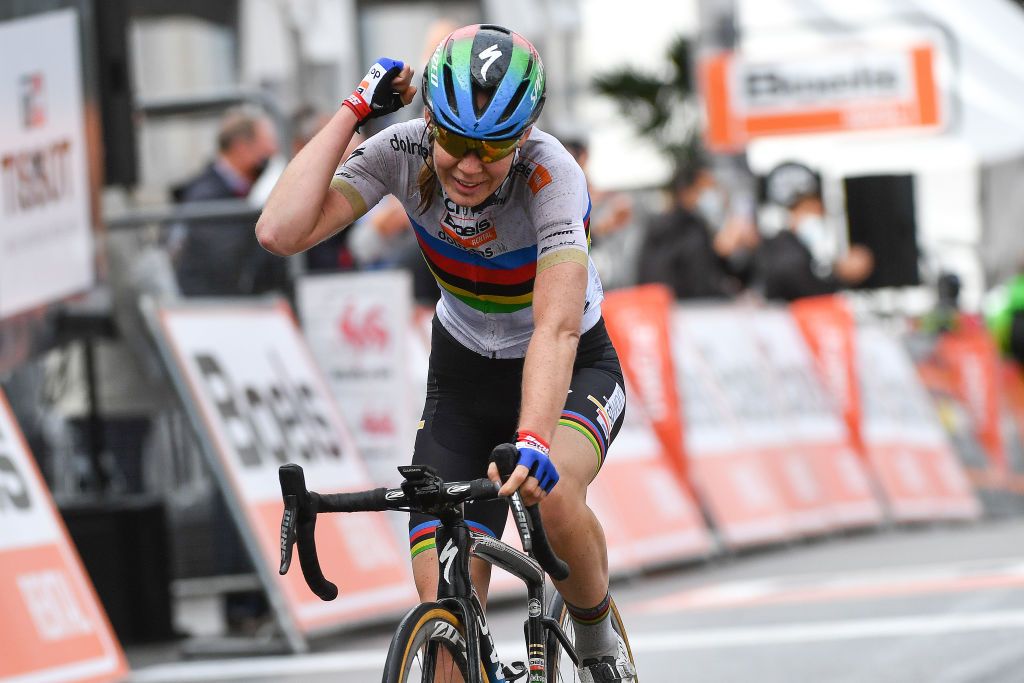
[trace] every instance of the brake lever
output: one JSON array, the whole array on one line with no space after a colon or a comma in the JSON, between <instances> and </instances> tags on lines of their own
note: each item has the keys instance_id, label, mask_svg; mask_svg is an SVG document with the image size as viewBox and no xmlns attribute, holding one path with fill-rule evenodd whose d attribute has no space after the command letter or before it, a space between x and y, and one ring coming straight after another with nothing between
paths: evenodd
<instances>
[{"instance_id":1,"label":"brake lever","mask_svg":"<svg viewBox=\"0 0 1024 683\"><path fill-rule=\"evenodd\" d=\"M298 500L296 495L285 495L284 500L285 505L281 522L280 543L281 561L279 571L279 575L285 575L289 570L297 535Z\"/></svg>"}]
</instances>

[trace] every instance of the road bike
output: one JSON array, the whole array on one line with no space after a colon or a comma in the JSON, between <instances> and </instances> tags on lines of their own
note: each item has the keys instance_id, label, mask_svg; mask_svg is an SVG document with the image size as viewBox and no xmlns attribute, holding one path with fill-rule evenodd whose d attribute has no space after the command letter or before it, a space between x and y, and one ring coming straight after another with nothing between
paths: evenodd
<instances>
[{"instance_id":1,"label":"road bike","mask_svg":"<svg viewBox=\"0 0 1024 683\"><path fill-rule=\"evenodd\" d=\"M429 466L398 466L403 479L399 487L338 494L322 494L307 490L303 470L298 464L288 464L280 467L279 475L285 506L281 528L281 575L290 568L293 548L297 545L301 570L308 587L323 600L334 600L339 588L324 577L319 564L314 537L317 514L330 512L415 511L440 519L435 535L439 556L437 601L422 603L411 609L398 624L385 661L382 683L462 681L469 683L492 683L496 681L539 683L577 680L578 659L571 640L571 622L561 597L546 583L545 572L558 581L568 577L569 567L550 549L537 506L525 506L517 492L509 498L510 507L525 553L489 536L471 531L465 523L464 504L468 501L497 499L499 485L487 479L446 482ZM481 604L470 579L470 557L478 557L524 581L527 591L527 616L524 626L527 660L502 666ZM513 471L518 455L514 445L504 443L493 450L492 457L504 479ZM624 627L613 603L611 619L632 657Z\"/></svg>"}]
</instances>

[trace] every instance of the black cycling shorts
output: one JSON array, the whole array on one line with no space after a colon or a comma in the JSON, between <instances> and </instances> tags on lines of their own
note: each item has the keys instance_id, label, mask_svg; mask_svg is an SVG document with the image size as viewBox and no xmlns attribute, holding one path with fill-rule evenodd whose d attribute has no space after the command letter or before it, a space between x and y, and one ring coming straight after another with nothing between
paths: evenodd
<instances>
[{"instance_id":1,"label":"black cycling shorts","mask_svg":"<svg viewBox=\"0 0 1024 683\"><path fill-rule=\"evenodd\" d=\"M491 451L496 445L513 441L518 424L524 359L489 359L466 348L451 336L434 316L426 400L414 447L413 463L433 466L445 481L468 480L486 476ZM625 411L624 382L618 358L602 320L580 337L569 393L559 423L582 433L593 445L595 456L595 473L602 465L608 448L621 426ZM500 538L508 515L508 505L504 500L468 503L465 508L467 525L473 530ZM412 555L434 548L434 532L439 520L414 512L410 519L410 543Z\"/></svg>"}]
</instances>

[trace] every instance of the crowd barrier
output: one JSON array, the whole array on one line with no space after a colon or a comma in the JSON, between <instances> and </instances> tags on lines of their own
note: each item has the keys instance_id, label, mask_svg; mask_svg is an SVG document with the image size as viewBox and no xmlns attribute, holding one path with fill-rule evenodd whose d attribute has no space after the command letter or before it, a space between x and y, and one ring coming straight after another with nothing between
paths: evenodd
<instances>
[{"instance_id":1,"label":"crowd barrier","mask_svg":"<svg viewBox=\"0 0 1024 683\"><path fill-rule=\"evenodd\" d=\"M127 665L121 648L32 456L4 396L0 390L0 558L0 640L3 644L0 660L0 681L69 681L85 683L98 683L123 679L127 672Z\"/></svg>"},{"instance_id":2,"label":"crowd barrier","mask_svg":"<svg viewBox=\"0 0 1024 683\"><path fill-rule=\"evenodd\" d=\"M1024 387L1019 370L1004 364L980 329L968 328L940 340L929 353L912 358L902 338L879 326L857 323L840 297L805 300L792 306L678 305L664 287L653 285L608 293L603 311L623 366L628 398L626 421L588 498L605 527L613 577L703 558L727 550L892 523L974 519L984 512L975 493L986 487L1020 493ZM150 327L288 642L300 652L312 635L401 611L415 600L407 554L407 532L401 515L366 514L331 517L317 528L324 573L342 587L338 601L324 604L307 590L298 572L278 576L280 501L276 467L290 460L304 465L311 488L344 491L397 483L396 466L407 463L424 396L432 312L412 305L409 281L401 272L311 276L298 284L298 316L282 302L224 301L146 307ZM76 639L82 648L58 648L92 676L67 680L112 680L125 671L123 658L58 520L10 415L0 412L0 523L22 514L11 528L31 529L32 551L25 535L0 536L0 604L25 618L0 620L0 634L27 643L31 633L40 634L38 648L21 648L22 659L0 661L0 678L13 666L47 667L64 660L48 655L47 619ZM25 553L50 558L38 567L47 577L58 577L44 611L16 602L40 591L21 579ZM515 581L496 572L492 595L515 591ZM976 461L966 461L959 437L976 445ZM37 502L29 513L18 508L19 491Z\"/></svg>"}]
</instances>

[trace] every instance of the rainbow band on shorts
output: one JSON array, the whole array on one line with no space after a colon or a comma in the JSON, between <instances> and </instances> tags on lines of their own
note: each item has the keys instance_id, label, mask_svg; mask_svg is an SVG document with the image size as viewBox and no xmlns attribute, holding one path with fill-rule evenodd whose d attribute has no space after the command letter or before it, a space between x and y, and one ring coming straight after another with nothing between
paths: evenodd
<instances>
[{"instance_id":1,"label":"rainbow band on shorts","mask_svg":"<svg viewBox=\"0 0 1024 683\"><path fill-rule=\"evenodd\" d=\"M607 443L600 429L587 417L579 413L567 410L563 410L558 424L567 427L574 429L584 435L594 448L597 456L597 470L602 467L607 451Z\"/></svg>"},{"instance_id":2,"label":"rainbow band on shorts","mask_svg":"<svg viewBox=\"0 0 1024 683\"><path fill-rule=\"evenodd\" d=\"M419 553L436 548L435 533L436 528L440 525L440 520L431 520L415 527L409 532L411 557L415 558ZM479 533L488 535L494 538L498 538L492 530L481 524L467 519L466 523L470 530Z\"/></svg>"}]
</instances>

